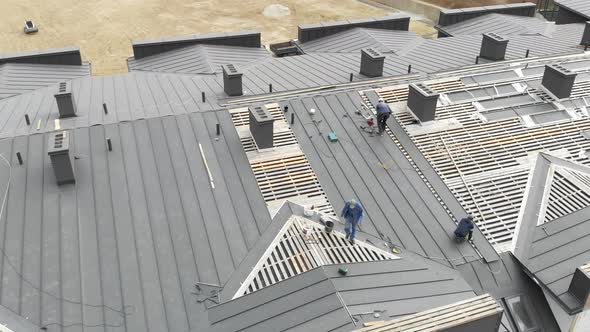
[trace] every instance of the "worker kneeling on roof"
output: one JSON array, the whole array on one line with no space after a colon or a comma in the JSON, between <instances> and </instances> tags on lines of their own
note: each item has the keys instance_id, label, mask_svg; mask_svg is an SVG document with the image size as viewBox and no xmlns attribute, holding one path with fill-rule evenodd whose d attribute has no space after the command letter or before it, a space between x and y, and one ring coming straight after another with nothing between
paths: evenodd
<instances>
[{"instance_id":1,"label":"worker kneeling on roof","mask_svg":"<svg viewBox=\"0 0 590 332\"><path fill-rule=\"evenodd\" d=\"M345 218L345 228L346 238L349 239L352 244L354 244L354 239L356 234L356 230L357 226L361 223L363 215L363 209L360 203L356 202L353 198L346 203L340 215Z\"/></svg>"},{"instance_id":2,"label":"worker kneeling on roof","mask_svg":"<svg viewBox=\"0 0 590 332\"><path fill-rule=\"evenodd\" d=\"M458 241L464 241L466 238L468 241L472 241L473 232L474 226L473 222L473 218L472 216L468 216L462 219L461 219L454 233Z\"/></svg>"}]
</instances>

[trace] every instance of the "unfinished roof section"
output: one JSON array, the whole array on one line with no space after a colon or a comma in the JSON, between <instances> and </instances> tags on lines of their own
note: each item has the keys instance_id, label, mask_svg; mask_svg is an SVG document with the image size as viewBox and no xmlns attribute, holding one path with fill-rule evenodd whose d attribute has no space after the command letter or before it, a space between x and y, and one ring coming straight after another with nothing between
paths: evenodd
<instances>
[{"instance_id":1,"label":"unfinished roof section","mask_svg":"<svg viewBox=\"0 0 590 332\"><path fill-rule=\"evenodd\" d=\"M393 140L372 135L360 127L366 126L366 119L356 112L368 115L361 105L366 102L358 93L341 93L330 96L293 100L286 104L297 115L293 130L313 168L329 200L336 209L340 209L348 199L355 198L365 207L365 215L362 227L363 232L357 236L360 240L369 235L377 236L391 243L428 256L450 258L449 263L443 260L441 264L456 265L479 258L479 253L469 245L457 246L452 239L452 233L456 226L451 215L460 220L465 213L450 192L444 190L444 185L439 187L441 191L436 193L425 182L412 163L406 159L404 152ZM491 262L500 259L481 234L476 233L476 242L486 261ZM334 131L338 138L338 142L329 142L325 136ZM318 110L313 116L307 111L312 108ZM468 257L464 261L456 257ZM447 209L452 204L452 210Z\"/></svg>"},{"instance_id":2,"label":"unfinished roof section","mask_svg":"<svg viewBox=\"0 0 590 332\"><path fill-rule=\"evenodd\" d=\"M377 317L398 317L473 297L475 293L458 272L412 254L406 253L396 259L373 262L354 262L318 267L303 273L209 309L209 317L214 331L276 331L280 325L280 330L327 330L348 331L361 322L373 320ZM302 217L302 208L289 203L277 214L270 227L276 227L274 223L284 224L294 213ZM231 280L223 289L223 297L233 293ZM380 246L384 243L378 239L372 238L376 246ZM339 268L347 268L347 273L342 275ZM339 232L343 229L341 225L336 225ZM265 232L261 240L267 236ZM249 261L246 257L244 265ZM289 209L297 210L290 213Z\"/></svg>"},{"instance_id":3,"label":"unfinished roof section","mask_svg":"<svg viewBox=\"0 0 590 332\"><path fill-rule=\"evenodd\" d=\"M425 83L441 94L437 108L434 123L427 126L416 125L412 116L406 111L407 85L380 89L376 93L393 104L395 118L465 208L474 216L481 230L500 252L508 249L523 197L530 168L532 164L530 154L544 150L553 152L560 156L586 163L585 153L590 147L590 142L582 134L590 124L585 104L580 97L586 95L588 80L584 73L590 68L586 58L563 61L562 65L580 74L571 98L557 102L544 92L538 81L544 71L544 61L532 61L528 64L508 67L504 70L496 69L484 74L447 78Z\"/></svg>"},{"instance_id":4,"label":"unfinished roof section","mask_svg":"<svg viewBox=\"0 0 590 332\"><path fill-rule=\"evenodd\" d=\"M491 32L503 35L531 35L540 34L550 36L552 32L560 27L539 17L518 16L512 15L492 13L445 26L438 26L434 27L440 32L439 37L466 35L479 35ZM580 27L581 31L583 31L583 27Z\"/></svg>"},{"instance_id":5,"label":"unfinished roof section","mask_svg":"<svg viewBox=\"0 0 590 332\"><path fill-rule=\"evenodd\" d=\"M407 47L414 42L422 40L416 33L408 31L396 31L377 29L356 28L348 30L300 44L300 48L306 53L348 53L359 52L364 48L373 48L383 53L394 53Z\"/></svg>"},{"instance_id":6,"label":"unfinished roof section","mask_svg":"<svg viewBox=\"0 0 590 332\"><path fill-rule=\"evenodd\" d=\"M581 310L585 301L578 299L568 291L574 272L577 268L590 261L590 255L587 251L590 246L590 191L587 186L590 175L590 168L542 153L538 157L529 177L523 205L520 211L513 241L513 252L529 273L533 275L558 301L570 314Z\"/></svg>"},{"instance_id":7,"label":"unfinished roof section","mask_svg":"<svg viewBox=\"0 0 590 332\"><path fill-rule=\"evenodd\" d=\"M318 267L336 264L347 264L398 259L396 255L392 254L386 243L373 241L356 241L354 245L346 239L343 230L343 225L337 225L339 220L315 212L311 214L307 213L302 206L287 201L275 215L272 224L244 260L239 269L230 279L223 289L223 300L237 298L260 290ZM327 222L331 223L331 231L326 231L325 226Z\"/></svg>"},{"instance_id":8,"label":"unfinished roof section","mask_svg":"<svg viewBox=\"0 0 590 332\"><path fill-rule=\"evenodd\" d=\"M6 254L0 261L2 276L0 304L40 326L52 323L58 324L115 325L119 331L177 331L202 330L208 326L205 308L193 295L195 281L219 285L224 283L270 223L269 215L228 112L220 111L124 122L71 130L70 152L74 155L75 185L57 186L47 151L48 134L36 134L0 140L0 154L10 165L0 160L0 188L9 190L0 226L3 235L0 245ZM221 125L220 135L216 135L215 125ZM18 164L17 151L22 156L23 164Z\"/></svg>"},{"instance_id":9,"label":"unfinished roof section","mask_svg":"<svg viewBox=\"0 0 590 332\"><path fill-rule=\"evenodd\" d=\"M5 63L0 66L0 99L8 98L36 90L41 89L60 82L71 80L91 75L90 64L83 64L79 66L67 65L28 64L20 63Z\"/></svg>"},{"instance_id":10,"label":"unfinished roof section","mask_svg":"<svg viewBox=\"0 0 590 332\"><path fill-rule=\"evenodd\" d=\"M366 327L354 331L357 332L389 332L404 331L408 332L429 331L466 331L470 330L477 331L498 331L503 313L502 307L488 294L466 300L433 309L428 310L391 321L385 321L365 323Z\"/></svg>"},{"instance_id":11,"label":"unfinished roof section","mask_svg":"<svg viewBox=\"0 0 590 332\"><path fill-rule=\"evenodd\" d=\"M239 65L242 69L253 63L271 57L271 54L263 48L200 44L162 53L157 54L139 59L129 58L128 63L129 71L147 71L177 73L190 74L206 74L221 73L221 65L228 64Z\"/></svg>"},{"instance_id":12,"label":"unfinished roof section","mask_svg":"<svg viewBox=\"0 0 590 332\"><path fill-rule=\"evenodd\" d=\"M132 42L134 56L135 60L152 55L182 48L193 45L202 44L220 45L231 46L248 47L261 48L261 36L260 32L247 30L247 31L228 32L204 34L166 38L143 40L136 40Z\"/></svg>"},{"instance_id":13,"label":"unfinished roof section","mask_svg":"<svg viewBox=\"0 0 590 332\"><path fill-rule=\"evenodd\" d=\"M402 14L395 14L383 17L372 17L364 19L357 19L345 21L327 22L323 22L312 24L306 24L298 26L298 41L302 43L308 42L312 40L328 36L352 29L357 28L364 28L388 30L399 30L408 31L410 19L410 16Z\"/></svg>"}]
</instances>

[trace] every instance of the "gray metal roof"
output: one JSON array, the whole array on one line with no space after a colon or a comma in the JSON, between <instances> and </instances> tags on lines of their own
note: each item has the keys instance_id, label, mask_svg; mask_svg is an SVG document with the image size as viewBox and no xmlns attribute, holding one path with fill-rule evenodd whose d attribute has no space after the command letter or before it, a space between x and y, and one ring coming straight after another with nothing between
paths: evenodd
<instances>
[{"instance_id":1,"label":"gray metal roof","mask_svg":"<svg viewBox=\"0 0 590 332\"><path fill-rule=\"evenodd\" d=\"M83 330L79 324L94 325L109 324L114 331L176 331L201 330L208 325L205 308L191 293L197 281L218 285L225 282L271 220L228 111L177 115L77 128L71 132L73 140L70 152L74 157L75 184L58 186L46 151L49 134L33 134L0 140L0 154L9 160L11 169L0 160L0 188L9 190L0 225L2 232L0 247L6 255L0 258L2 277L0 303L8 309L40 326L51 323L75 326L66 330ZM111 139L113 150L109 152L106 146L106 137ZM215 126L221 124L221 135L216 137ZM24 164L18 164L17 151L23 156ZM62 331L59 326L51 325L49 331ZM211 185L207 167L211 173Z\"/></svg>"},{"instance_id":2,"label":"gray metal roof","mask_svg":"<svg viewBox=\"0 0 590 332\"><path fill-rule=\"evenodd\" d=\"M570 313L578 311L585 305L580 302L567 291L576 268L590 261L590 254L587 250L590 246L590 206L545 222L546 210L551 208L552 200L551 193L560 170L566 168L574 172L577 178L586 176L590 179L590 168L542 153L540 153L530 175L524 206L521 210L513 243L515 256L536 279L557 298L558 302ZM572 205L576 202L570 198L577 191L575 185L577 180L571 179L567 181L567 192L562 188L557 187L560 200L568 200L567 204ZM589 198L590 193L581 193Z\"/></svg>"},{"instance_id":3,"label":"gray metal roof","mask_svg":"<svg viewBox=\"0 0 590 332\"><path fill-rule=\"evenodd\" d=\"M569 10L587 18L590 19L590 2L589 2L585 0L556 0L554 3L560 7L563 7Z\"/></svg>"},{"instance_id":4,"label":"gray metal roof","mask_svg":"<svg viewBox=\"0 0 590 332\"><path fill-rule=\"evenodd\" d=\"M414 32L406 31L384 30L378 29L356 28L351 30L346 31L300 44L301 49L306 53L318 53L322 52L331 53L345 53L360 52L361 49L370 47L378 50L383 53L392 53L409 46L407 45L412 42L423 39Z\"/></svg>"},{"instance_id":5,"label":"gray metal roof","mask_svg":"<svg viewBox=\"0 0 590 332\"><path fill-rule=\"evenodd\" d=\"M409 252L405 252L398 259L375 262L367 262L347 264L348 274L342 277L338 272L340 265L328 265L311 270L244 296L235 299L209 309L209 317L214 331L238 331L315 330L322 331L333 330L344 331L353 329L354 325L349 314L358 322L374 320L373 311L381 312L382 317L399 317L472 297L475 293L458 272ZM274 218L272 224L263 235L259 244L253 250L256 256L264 252L268 240L272 239L292 215L303 215L303 208L287 202ZM231 279L223 290L223 298L231 298L235 286ZM239 268L245 271L251 266L247 257ZM382 242L378 239L371 238L377 246Z\"/></svg>"},{"instance_id":6,"label":"gray metal roof","mask_svg":"<svg viewBox=\"0 0 590 332\"><path fill-rule=\"evenodd\" d=\"M547 31L555 27L555 24L538 17L533 17L512 15L491 13L454 24L445 26L437 26L436 28L441 31L450 36L468 35L479 35L484 33L493 32L502 35L522 35L543 34Z\"/></svg>"},{"instance_id":7,"label":"gray metal roof","mask_svg":"<svg viewBox=\"0 0 590 332\"><path fill-rule=\"evenodd\" d=\"M242 68L253 63L272 56L268 51L263 48L245 47L218 45L208 45L202 44L187 47L150 56L139 59L129 58L128 63L129 71L148 71L193 74L204 74L221 73L221 65L226 64L233 64Z\"/></svg>"},{"instance_id":8,"label":"gray metal roof","mask_svg":"<svg viewBox=\"0 0 590 332\"><path fill-rule=\"evenodd\" d=\"M222 88L211 80L208 85L204 80L181 75L135 72L127 74L99 77L86 77L72 81L73 96L77 104L77 117L60 119L60 127L65 129L83 127L171 115L218 109L216 94ZM55 129L55 120L59 118L55 98L56 86L50 86L33 92L0 101L0 138L51 131ZM201 91L206 91L206 102L201 101ZM27 126L24 117L27 113L32 125ZM104 112L103 103L107 104L107 113Z\"/></svg>"},{"instance_id":9,"label":"gray metal roof","mask_svg":"<svg viewBox=\"0 0 590 332\"><path fill-rule=\"evenodd\" d=\"M43 88L61 81L74 79L91 75L90 65L86 63L79 66L75 65L58 65L36 64L7 63L0 65L0 99L11 97Z\"/></svg>"},{"instance_id":10,"label":"gray metal roof","mask_svg":"<svg viewBox=\"0 0 590 332\"><path fill-rule=\"evenodd\" d=\"M451 239L455 224L435 196L415 171L398 146L388 137L371 137L360 128L365 120L356 113L363 101L358 93L353 92L320 97L289 101L289 109L294 111L297 119L293 130L318 177L334 209L340 209L349 198L356 198L365 208L366 212L362 227L363 232L376 236L389 237L393 243L423 255L446 258L440 263L452 266L480 258L474 249L468 245L458 245ZM477 234L478 243L482 245L481 251L489 262L500 259L481 234ZM324 136L333 130L339 138L339 142L329 143ZM444 193L443 200L447 201L455 200L451 193ZM460 220L465 212L457 208L455 217ZM312 119L306 110L314 108L318 111ZM313 125L314 120L319 122L317 127Z\"/></svg>"}]
</instances>

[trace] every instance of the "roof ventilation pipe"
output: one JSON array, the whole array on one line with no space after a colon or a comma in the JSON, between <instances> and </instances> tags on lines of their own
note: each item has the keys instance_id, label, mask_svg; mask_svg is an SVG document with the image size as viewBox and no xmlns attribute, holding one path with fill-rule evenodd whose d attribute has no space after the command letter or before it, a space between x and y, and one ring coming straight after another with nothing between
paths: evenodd
<instances>
[{"instance_id":1,"label":"roof ventilation pipe","mask_svg":"<svg viewBox=\"0 0 590 332\"><path fill-rule=\"evenodd\" d=\"M494 33L484 33L483 35L479 58L482 58L494 61L500 61L505 59L506 51L508 43L508 39L506 39Z\"/></svg>"},{"instance_id":2,"label":"roof ventilation pipe","mask_svg":"<svg viewBox=\"0 0 590 332\"><path fill-rule=\"evenodd\" d=\"M588 273L590 273L590 264L588 264L583 266L576 269L569 287L568 292L572 295L579 301L583 304L587 303L588 299L590 295L590 277Z\"/></svg>"},{"instance_id":3,"label":"roof ventilation pipe","mask_svg":"<svg viewBox=\"0 0 590 332\"><path fill-rule=\"evenodd\" d=\"M76 105L72 91L71 82L61 82L59 84L57 93L54 95L57 105L60 118L65 118L72 117L76 116Z\"/></svg>"},{"instance_id":4,"label":"roof ventilation pipe","mask_svg":"<svg viewBox=\"0 0 590 332\"><path fill-rule=\"evenodd\" d=\"M586 46L590 45L590 21L589 21L585 23L585 27L580 45Z\"/></svg>"},{"instance_id":5,"label":"roof ventilation pipe","mask_svg":"<svg viewBox=\"0 0 590 332\"><path fill-rule=\"evenodd\" d=\"M438 98L439 98L439 94L434 91L424 84L420 83L413 83L409 85L408 100L407 105L410 110L420 122L425 122L434 120Z\"/></svg>"},{"instance_id":6,"label":"roof ventilation pipe","mask_svg":"<svg viewBox=\"0 0 590 332\"><path fill-rule=\"evenodd\" d=\"M61 131L57 132L51 133L48 142L48 154L51 160L58 185L75 183L75 179L73 167L73 157L69 150L70 140L70 136L68 131Z\"/></svg>"},{"instance_id":7,"label":"roof ventilation pipe","mask_svg":"<svg viewBox=\"0 0 590 332\"><path fill-rule=\"evenodd\" d=\"M572 89L576 78L577 74L562 66L557 64L553 64L551 65L546 65L544 73L542 80L542 84L544 88L550 92L559 99L567 98L571 96Z\"/></svg>"},{"instance_id":8,"label":"roof ventilation pipe","mask_svg":"<svg viewBox=\"0 0 590 332\"><path fill-rule=\"evenodd\" d=\"M365 48L361 50L361 60L360 73L368 77L378 77L383 76L383 73L385 56L378 51L372 48Z\"/></svg>"},{"instance_id":9,"label":"roof ventilation pipe","mask_svg":"<svg viewBox=\"0 0 590 332\"><path fill-rule=\"evenodd\" d=\"M242 83L242 79L243 73L237 69L235 65L231 64L222 65L224 84L224 89L225 93L229 96L239 96L243 95Z\"/></svg>"},{"instance_id":10,"label":"roof ventilation pipe","mask_svg":"<svg viewBox=\"0 0 590 332\"><path fill-rule=\"evenodd\" d=\"M263 149L272 148L274 145L273 137L274 133L274 118L264 105L260 105L258 106L249 107L249 129L258 149Z\"/></svg>"}]
</instances>

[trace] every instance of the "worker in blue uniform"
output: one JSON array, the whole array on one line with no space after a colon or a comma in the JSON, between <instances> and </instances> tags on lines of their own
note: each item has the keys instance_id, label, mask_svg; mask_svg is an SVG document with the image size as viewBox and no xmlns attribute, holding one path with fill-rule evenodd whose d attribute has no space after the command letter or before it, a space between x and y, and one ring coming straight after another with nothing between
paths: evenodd
<instances>
[{"instance_id":1,"label":"worker in blue uniform","mask_svg":"<svg viewBox=\"0 0 590 332\"><path fill-rule=\"evenodd\" d=\"M472 240L474 226L473 222L473 218L472 216L468 216L466 217L461 219L454 233L458 242L464 241L466 239L471 242Z\"/></svg>"},{"instance_id":2,"label":"worker in blue uniform","mask_svg":"<svg viewBox=\"0 0 590 332\"><path fill-rule=\"evenodd\" d=\"M379 100L376 106L376 107L378 130L379 135L382 136L384 131L385 131L387 125L387 121L391 114L391 110L389 106L385 103L383 99L379 99Z\"/></svg>"},{"instance_id":3,"label":"worker in blue uniform","mask_svg":"<svg viewBox=\"0 0 590 332\"><path fill-rule=\"evenodd\" d=\"M346 238L349 239L352 244L354 244L357 226L361 223L363 216L363 209L360 203L353 199L346 202L340 216L345 219L345 228Z\"/></svg>"}]
</instances>

